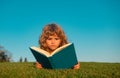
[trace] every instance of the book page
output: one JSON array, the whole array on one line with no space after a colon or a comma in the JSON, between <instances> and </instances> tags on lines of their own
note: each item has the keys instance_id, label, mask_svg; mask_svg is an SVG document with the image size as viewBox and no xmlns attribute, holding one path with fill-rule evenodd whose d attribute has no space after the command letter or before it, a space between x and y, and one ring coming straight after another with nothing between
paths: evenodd
<instances>
[{"instance_id":1,"label":"book page","mask_svg":"<svg viewBox=\"0 0 120 78\"><path fill-rule=\"evenodd\" d=\"M51 56L65 48L72 44L73 43L69 43L67 44L66 44L58 48L54 51L51 53Z\"/></svg>"},{"instance_id":2,"label":"book page","mask_svg":"<svg viewBox=\"0 0 120 78\"><path fill-rule=\"evenodd\" d=\"M34 47L30 47L37 52L38 52L48 57L52 56L51 55L50 53L44 50L39 48L40 47L36 47L32 46Z\"/></svg>"},{"instance_id":3,"label":"book page","mask_svg":"<svg viewBox=\"0 0 120 78\"><path fill-rule=\"evenodd\" d=\"M67 44L66 44L58 48L54 51L51 53L48 52L44 50L39 48L40 47L33 47L35 46L31 47L31 48L37 52L38 52L48 57L52 56L53 55L63 49L72 44L73 43L69 43Z\"/></svg>"}]
</instances>

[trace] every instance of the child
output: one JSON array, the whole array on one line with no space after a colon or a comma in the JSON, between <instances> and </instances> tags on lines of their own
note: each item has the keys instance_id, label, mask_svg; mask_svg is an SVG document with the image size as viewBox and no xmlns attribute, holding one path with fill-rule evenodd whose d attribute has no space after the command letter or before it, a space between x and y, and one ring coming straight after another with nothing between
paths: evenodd
<instances>
[{"instance_id":1,"label":"child","mask_svg":"<svg viewBox=\"0 0 120 78\"><path fill-rule=\"evenodd\" d=\"M67 39L64 32L61 28L59 28L61 27L56 24L49 24L47 25L43 28L42 35L41 35L39 40L40 48L45 50L49 52L50 53L51 53L56 49L59 47L64 45L68 43ZM80 67L80 63L78 62L79 63L75 65L71 68L75 69L79 69ZM40 63L36 62L36 68L40 69L41 67L42 69L42 65Z\"/></svg>"}]
</instances>

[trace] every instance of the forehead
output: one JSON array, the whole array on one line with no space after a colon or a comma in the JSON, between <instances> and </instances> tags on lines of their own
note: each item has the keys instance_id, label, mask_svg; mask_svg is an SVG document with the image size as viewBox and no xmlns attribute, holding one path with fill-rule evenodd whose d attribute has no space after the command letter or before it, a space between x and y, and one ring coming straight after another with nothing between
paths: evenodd
<instances>
[{"instance_id":1,"label":"forehead","mask_svg":"<svg viewBox=\"0 0 120 78\"><path fill-rule=\"evenodd\" d=\"M53 35L49 35L48 37L60 37L56 34L51 34Z\"/></svg>"}]
</instances>

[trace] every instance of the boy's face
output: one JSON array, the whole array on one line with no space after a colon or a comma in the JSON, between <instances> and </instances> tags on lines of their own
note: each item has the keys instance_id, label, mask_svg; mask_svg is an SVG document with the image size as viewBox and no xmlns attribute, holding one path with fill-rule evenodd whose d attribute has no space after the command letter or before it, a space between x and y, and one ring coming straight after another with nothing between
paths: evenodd
<instances>
[{"instance_id":1,"label":"boy's face","mask_svg":"<svg viewBox=\"0 0 120 78\"><path fill-rule=\"evenodd\" d=\"M52 50L54 51L54 50L58 48L61 42L61 39L55 34L56 35L49 36L47 40L46 41L47 46Z\"/></svg>"}]
</instances>

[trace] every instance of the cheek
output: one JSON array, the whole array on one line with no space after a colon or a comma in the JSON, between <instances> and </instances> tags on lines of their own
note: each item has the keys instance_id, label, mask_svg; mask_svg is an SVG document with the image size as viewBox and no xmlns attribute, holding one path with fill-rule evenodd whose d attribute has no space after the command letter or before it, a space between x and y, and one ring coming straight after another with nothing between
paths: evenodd
<instances>
[{"instance_id":1,"label":"cheek","mask_svg":"<svg viewBox=\"0 0 120 78\"><path fill-rule=\"evenodd\" d=\"M46 44L49 45L50 43L50 41L46 40Z\"/></svg>"},{"instance_id":2,"label":"cheek","mask_svg":"<svg viewBox=\"0 0 120 78\"><path fill-rule=\"evenodd\" d=\"M62 40L58 41L58 45L60 46L61 42L61 41Z\"/></svg>"}]
</instances>

